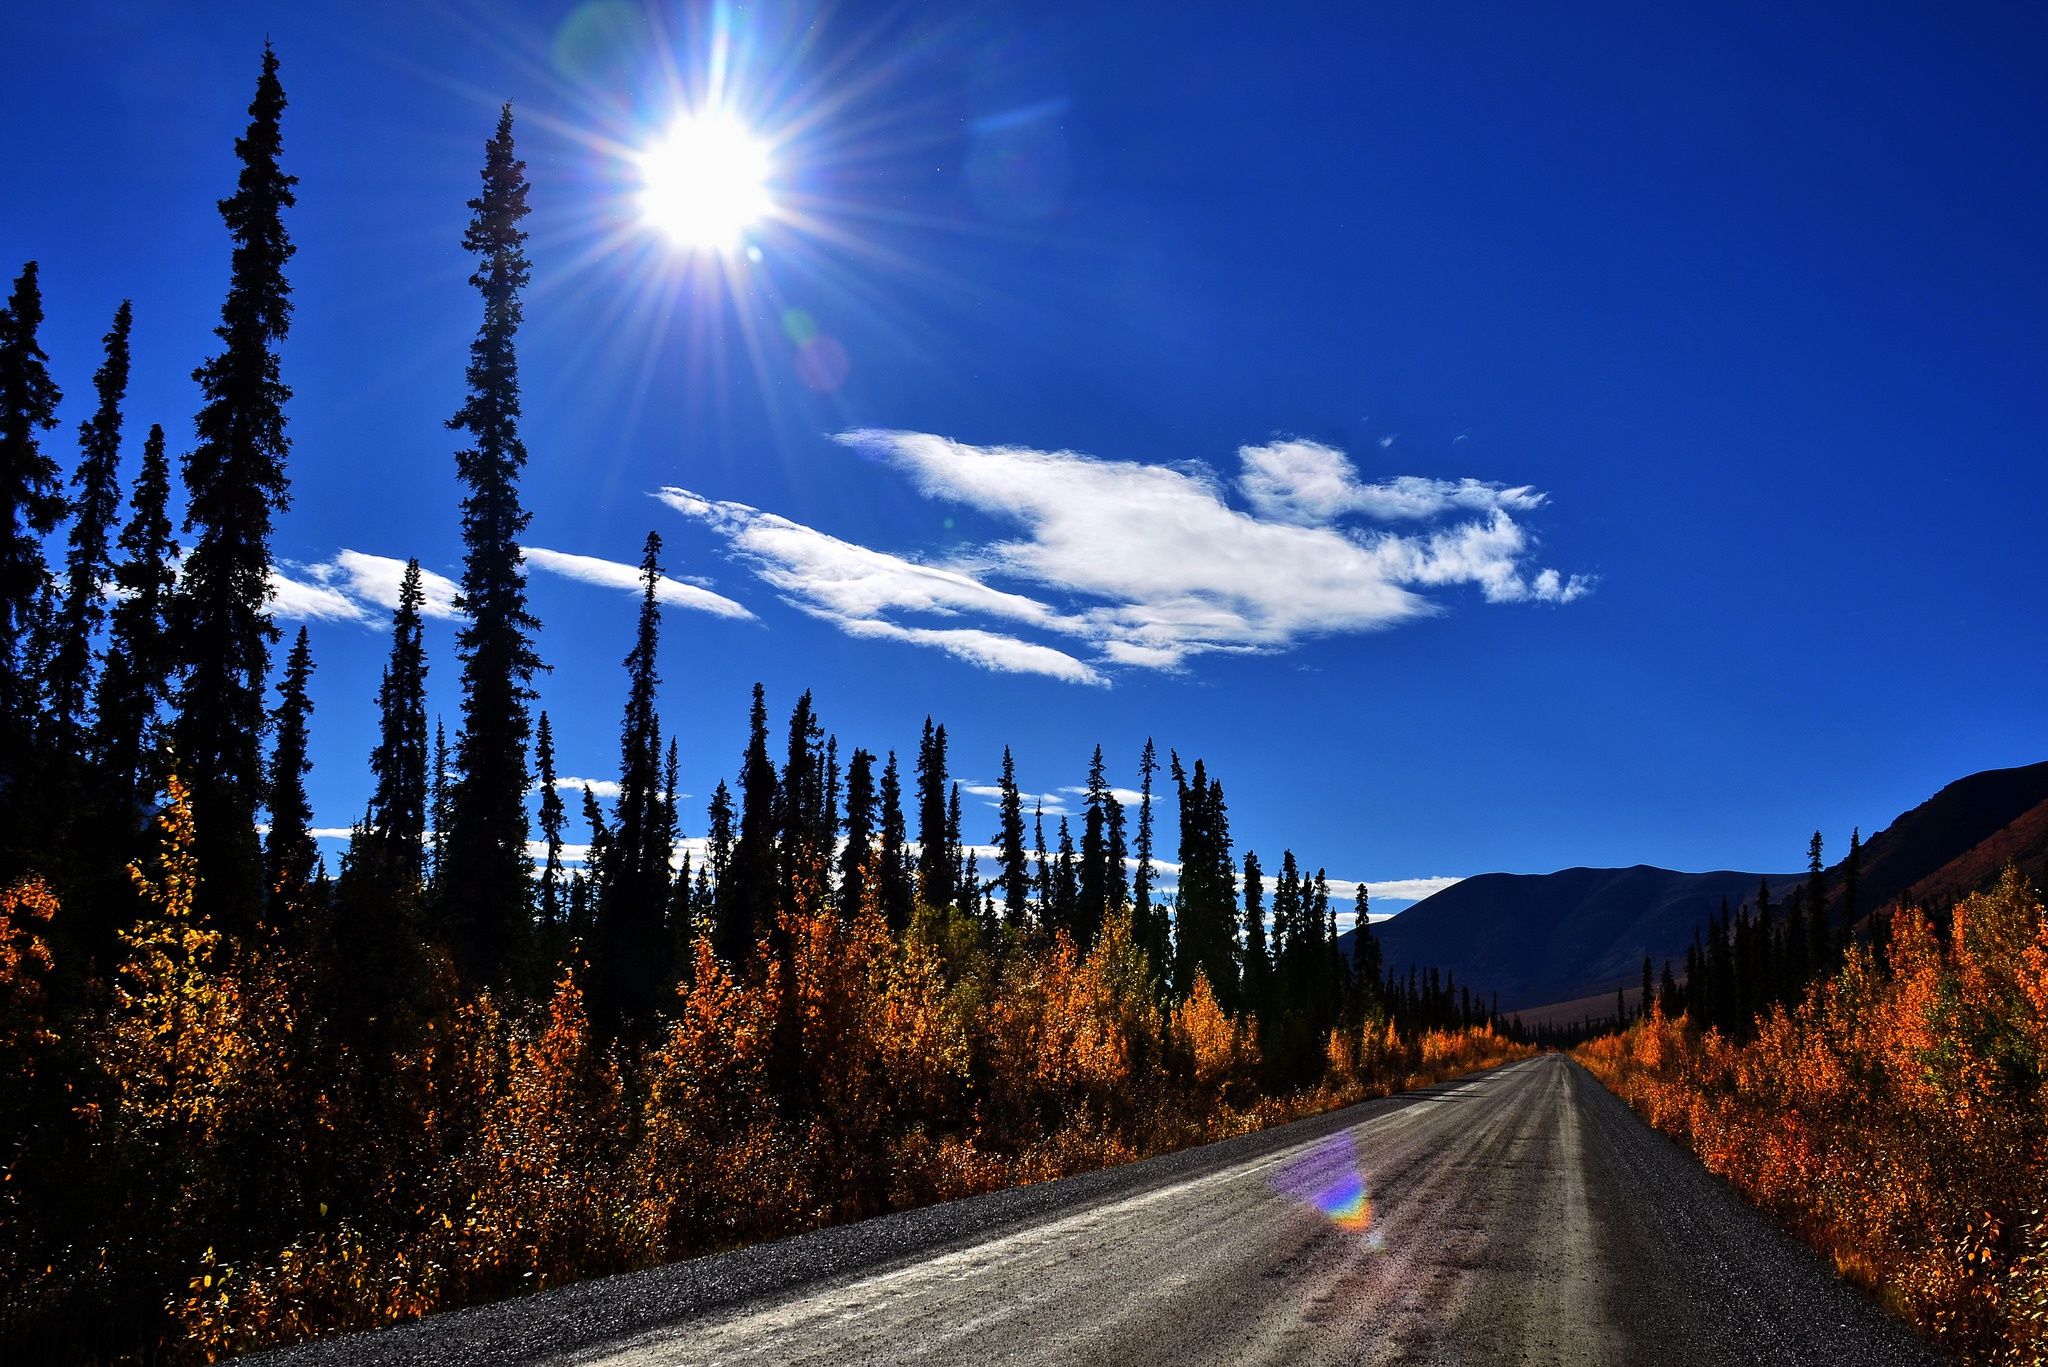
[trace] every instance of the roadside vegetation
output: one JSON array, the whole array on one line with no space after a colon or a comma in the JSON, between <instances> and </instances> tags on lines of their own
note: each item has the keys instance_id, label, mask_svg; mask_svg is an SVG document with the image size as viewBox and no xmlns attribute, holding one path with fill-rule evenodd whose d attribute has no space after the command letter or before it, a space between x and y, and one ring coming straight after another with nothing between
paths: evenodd
<instances>
[{"instance_id":1,"label":"roadside vegetation","mask_svg":"<svg viewBox=\"0 0 2048 1367\"><path fill-rule=\"evenodd\" d=\"M1680 990L1651 996L1649 1010L1625 1028L1581 1045L1575 1056L1652 1124L1689 1146L1703 1162L1917 1326L1932 1343L1966 1361L2001 1366L2048 1363L2048 930L2034 887L2010 868L1995 890L1969 896L1940 918L1903 906L1870 919L1827 969L1789 1001L1762 999L1747 1018L1719 1019ZM1721 935L1721 953L1732 954L1732 937Z\"/></svg>"}]
</instances>

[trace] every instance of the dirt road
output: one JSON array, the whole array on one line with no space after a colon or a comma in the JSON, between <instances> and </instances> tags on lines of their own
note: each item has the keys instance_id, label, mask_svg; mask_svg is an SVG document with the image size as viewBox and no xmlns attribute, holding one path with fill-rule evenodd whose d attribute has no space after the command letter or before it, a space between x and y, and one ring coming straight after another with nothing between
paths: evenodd
<instances>
[{"instance_id":1,"label":"dirt road","mask_svg":"<svg viewBox=\"0 0 2048 1367\"><path fill-rule=\"evenodd\" d=\"M1012 1363L1710 1364L1909 1364L1935 1361L1905 1331L1633 1115L1577 1066L1554 1054L1480 1076L1118 1171L845 1228L291 1353L303 1362L536 1362L634 1367L675 1364Z\"/></svg>"}]
</instances>

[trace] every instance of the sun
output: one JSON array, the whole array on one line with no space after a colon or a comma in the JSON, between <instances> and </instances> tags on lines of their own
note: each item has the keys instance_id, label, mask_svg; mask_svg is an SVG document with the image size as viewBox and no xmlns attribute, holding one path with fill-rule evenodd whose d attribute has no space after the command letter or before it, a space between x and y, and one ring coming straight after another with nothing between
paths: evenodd
<instances>
[{"instance_id":1,"label":"sun","mask_svg":"<svg viewBox=\"0 0 2048 1367\"><path fill-rule=\"evenodd\" d=\"M638 158L642 185L640 205L644 220L683 247L729 252L740 247L744 229L774 212L767 186L772 164L768 144L729 114L714 112L679 116L663 140L646 148Z\"/></svg>"}]
</instances>

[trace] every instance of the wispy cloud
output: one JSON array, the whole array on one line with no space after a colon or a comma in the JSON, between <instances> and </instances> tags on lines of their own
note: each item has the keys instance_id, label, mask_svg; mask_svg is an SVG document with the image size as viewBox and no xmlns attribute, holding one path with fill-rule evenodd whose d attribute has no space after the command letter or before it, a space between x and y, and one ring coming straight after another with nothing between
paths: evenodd
<instances>
[{"instance_id":1,"label":"wispy cloud","mask_svg":"<svg viewBox=\"0 0 2048 1367\"><path fill-rule=\"evenodd\" d=\"M352 622L379 628L388 624L379 610L389 611L397 608L406 560L343 549L330 560L309 564L289 563L271 571L272 609L274 616L296 620ZM447 619L460 618L453 601L458 587L452 579L422 568L423 616Z\"/></svg>"},{"instance_id":2,"label":"wispy cloud","mask_svg":"<svg viewBox=\"0 0 2048 1367\"><path fill-rule=\"evenodd\" d=\"M528 563L559 576L600 586L637 592L641 589L641 573L638 566L590 556L566 553L539 547L522 547L522 553ZM657 583L656 596L660 603L735 619L751 619L755 615L738 602L696 584L683 582L665 576Z\"/></svg>"},{"instance_id":3,"label":"wispy cloud","mask_svg":"<svg viewBox=\"0 0 2048 1367\"><path fill-rule=\"evenodd\" d=\"M274 616L289 620L350 622L374 626L382 624L382 619L373 611L338 589L317 581L309 582L293 578L281 570L274 568L270 571L271 609Z\"/></svg>"},{"instance_id":4,"label":"wispy cloud","mask_svg":"<svg viewBox=\"0 0 2048 1367\"><path fill-rule=\"evenodd\" d=\"M865 546L754 508L668 487L656 497L725 536L733 553L790 603L853 634L932 645L987 668L1095 683L1106 681L1097 664L1023 636L1026 631L1084 643L1103 664L1176 670L1201 653L1279 651L1313 636L1381 630L1443 609L1423 592L1470 584L1489 602L1569 602L1589 591L1589 579L1529 564L1534 539L1514 517L1542 507L1545 496L1527 487L1407 477L1366 484L1341 452L1314 442L1286 441L1242 448L1237 492L1251 510L1231 506L1224 486L1207 470L1110 461L1072 452L969 445L924 433L859 430L838 440L895 466L929 497L977 509L1023 531L933 563ZM913 625L902 618L977 616L1004 629ZM1407 533L1342 523L1359 516L1382 522L1460 521Z\"/></svg>"}]
</instances>

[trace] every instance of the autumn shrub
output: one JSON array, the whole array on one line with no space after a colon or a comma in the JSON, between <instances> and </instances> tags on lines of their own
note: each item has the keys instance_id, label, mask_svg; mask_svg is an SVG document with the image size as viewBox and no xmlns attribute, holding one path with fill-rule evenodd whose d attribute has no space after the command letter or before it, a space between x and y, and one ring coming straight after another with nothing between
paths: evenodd
<instances>
[{"instance_id":1,"label":"autumn shrub","mask_svg":"<svg viewBox=\"0 0 2048 1367\"><path fill-rule=\"evenodd\" d=\"M1883 958L1858 948L1831 979L1814 985L1796 1011L1773 1010L1745 1045L1658 1014L1579 1048L1580 1060L1651 1123L1689 1145L1705 1164L1832 1258L1838 1268L1911 1319L1933 1343L1971 1362L2036 1365L2048 1360L2048 1104L2042 1073L2048 1061L2048 934L2034 889L2010 871L1997 888L1957 905L1944 935L1924 917L1909 913L1894 918Z\"/></svg>"},{"instance_id":2,"label":"autumn shrub","mask_svg":"<svg viewBox=\"0 0 2048 1367\"><path fill-rule=\"evenodd\" d=\"M1127 916L1112 917L1085 952L1063 932L1041 937L925 906L893 933L872 895L848 916L802 886L743 969L700 940L656 1030L608 1043L591 1025L578 972L566 970L539 1004L463 987L444 959L429 971L438 981L371 1037L331 1025L329 987L273 941L232 941L193 913L192 819L175 784L160 821L160 852L134 875L145 907L102 1004L71 1023L46 1020L47 931L63 910L37 882L0 893L0 1041L20 1066L0 1083L10 1146L0 1196L0 1341L30 1355L203 1361L317 1335L358 1329L894 1210L1055 1178L1219 1138L1528 1053L1487 1029L1402 1034L1376 1012L1360 1012L1328 1031L1323 1073L1312 1085L1275 1094L1265 1083L1255 1018L1227 1010L1204 977L1182 1001L1165 1002ZM27 1187L70 1203L21 1200Z\"/></svg>"}]
</instances>

